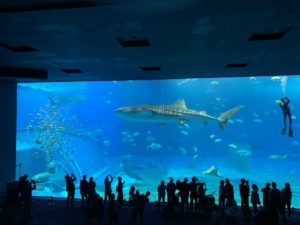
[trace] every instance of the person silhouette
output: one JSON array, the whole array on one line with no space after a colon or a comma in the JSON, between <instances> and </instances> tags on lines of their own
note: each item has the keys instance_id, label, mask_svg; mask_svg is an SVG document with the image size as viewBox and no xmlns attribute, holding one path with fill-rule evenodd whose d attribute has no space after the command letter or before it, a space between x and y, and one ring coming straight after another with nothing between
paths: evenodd
<instances>
[{"instance_id":1,"label":"person silhouette","mask_svg":"<svg viewBox=\"0 0 300 225\"><path fill-rule=\"evenodd\" d=\"M109 196L108 211L108 225L117 225L118 223L118 211L117 202L115 200L115 196L116 195L112 194Z\"/></svg>"},{"instance_id":2,"label":"person silhouette","mask_svg":"<svg viewBox=\"0 0 300 225\"><path fill-rule=\"evenodd\" d=\"M187 212L189 208L188 202L189 192L190 192L189 187L188 178L184 178L184 180L179 187L180 191L181 203L181 209L183 212L185 207Z\"/></svg>"},{"instance_id":3,"label":"person silhouette","mask_svg":"<svg viewBox=\"0 0 300 225\"><path fill-rule=\"evenodd\" d=\"M69 207L71 201L71 206L73 209L74 203L75 189L75 185L74 183L76 179L76 178L72 173L71 176L67 175L65 177L66 184L67 198L67 207Z\"/></svg>"},{"instance_id":4,"label":"person silhouette","mask_svg":"<svg viewBox=\"0 0 300 225\"><path fill-rule=\"evenodd\" d=\"M149 201L150 192L148 191L144 194L139 195L137 202L137 217L139 224L143 224L144 212L145 207Z\"/></svg>"},{"instance_id":5,"label":"person silhouette","mask_svg":"<svg viewBox=\"0 0 300 225\"><path fill-rule=\"evenodd\" d=\"M133 186L131 186L129 192L129 201L128 202L131 207L133 205L133 201L135 197L135 187Z\"/></svg>"},{"instance_id":6,"label":"person silhouette","mask_svg":"<svg viewBox=\"0 0 300 225\"><path fill-rule=\"evenodd\" d=\"M256 184L252 184L251 200L251 201L253 208L254 215L256 216L258 213L259 212L257 206L261 204L258 192L258 186Z\"/></svg>"},{"instance_id":7,"label":"person silhouette","mask_svg":"<svg viewBox=\"0 0 300 225\"><path fill-rule=\"evenodd\" d=\"M21 176L19 180L19 188L20 204L20 208L23 209L24 205L24 199L26 188L26 187L28 180L27 181L28 175L26 174L22 176Z\"/></svg>"},{"instance_id":8,"label":"person silhouette","mask_svg":"<svg viewBox=\"0 0 300 225\"><path fill-rule=\"evenodd\" d=\"M106 204L107 200L108 200L110 195L111 195L112 191L112 189L111 185L113 181L113 179L112 175L108 175L108 177L107 175L104 181L105 191L104 204Z\"/></svg>"},{"instance_id":9,"label":"person silhouette","mask_svg":"<svg viewBox=\"0 0 300 225\"><path fill-rule=\"evenodd\" d=\"M291 188L289 183L285 183L285 187L283 188L281 192L282 194L283 211L285 211L285 207L287 207L288 211L288 216L290 220L291 216L291 207L292 193Z\"/></svg>"},{"instance_id":10,"label":"person silhouette","mask_svg":"<svg viewBox=\"0 0 300 225\"><path fill-rule=\"evenodd\" d=\"M36 188L36 184L34 180L29 181L27 178L25 178L24 183L24 188L25 188L23 193L24 195L23 202L24 200L23 209L23 217L26 222L30 222L29 221L31 218L32 199L32 190L35 190Z\"/></svg>"},{"instance_id":11,"label":"person silhouette","mask_svg":"<svg viewBox=\"0 0 300 225\"><path fill-rule=\"evenodd\" d=\"M263 194L263 206L265 209L269 208L269 201L270 201L269 197L270 197L269 195L271 188L270 186L272 185L270 183L266 183L266 186L263 188L261 190Z\"/></svg>"},{"instance_id":12,"label":"person silhouette","mask_svg":"<svg viewBox=\"0 0 300 225\"><path fill-rule=\"evenodd\" d=\"M98 195L97 198L97 215L99 219L99 223L97 224L102 225L103 225L104 211L104 202L102 197Z\"/></svg>"},{"instance_id":13,"label":"person silhouette","mask_svg":"<svg viewBox=\"0 0 300 225\"><path fill-rule=\"evenodd\" d=\"M289 122L289 137L293 137L293 131L291 125L292 127L292 120L291 111L289 106L290 100L286 97L282 98L281 97L280 104L280 108L282 109L284 120L284 126L281 131L281 134L284 135L285 135L286 131L286 119L288 116Z\"/></svg>"},{"instance_id":14,"label":"person silhouette","mask_svg":"<svg viewBox=\"0 0 300 225\"><path fill-rule=\"evenodd\" d=\"M225 180L225 186L224 184L225 192L226 199L227 201L230 200L234 200L234 188L232 184L231 184L229 179L227 177Z\"/></svg>"},{"instance_id":15,"label":"person silhouette","mask_svg":"<svg viewBox=\"0 0 300 225\"><path fill-rule=\"evenodd\" d=\"M162 202L164 208L165 204L165 200L166 188L165 182L163 179L160 184L160 186L159 184L157 188L158 194L158 206L160 209L160 203Z\"/></svg>"},{"instance_id":16,"label":"person silhouette","mask_svg":"<svg viewBox=\"0 0 300 225\"><path fill-rule=\"evenodd\" d=\"M278 214L280 214L281 215L283 224L286 225L287 223L286 217L285 215L284 208L282 202L282 194L280 190L278 189L277 188L277 184L274 182L272 182L271 185L272 187L269 193L270 204L269 209L269 215L270 223L268 224L277 225L278 225Z\"/></svg>"},{"instance_id":17,"label":"person silhouette","mask_svg":"<svg viewBox=\"0 0 300 225\"><path fill-rule=\"evenodd\" d=\"M222 211L224 211L225 207L226 192L225 187L225 181L223 180L220 181L219 190L219 197L218 202L219 200L219 206L220 206Z\"/></svg>"},{"instance_id":18,"label":"person silhouette","mask_svg":"<svg viewBox=\"0 0 300 225\"><path fill-rule=\"evenodd\" d=\"M166 186L167 194L167 201L169 202L172 197L174 201L175 199L176 185L175 186L174 180L171 176L170 179L169 183L167 183L167 188Z\"/></svg>"},{"instance_id":19,"label":"person silhouette","mask_svg":"<svg viewBox=\"0 0 300 225\"><path fill-rule=\"evenodd\" d=\"M191 212L194 208L194 204L195 206L195 210L197 213L198 204L197 200L198 196L198 192L197 194L199 184L199 180L194 176L192 179L192 183L191 181L189 185L190 187L190 206Z\"/></svg>"},{"instance_id":20,"label":"person silhouette","mask_svg":"<svg viewBox=\"0 0 300 225\"><path fill-rule=\"evenodd\" d=\"M122 181L122 177L118 177L118 183L116 188L117 196L117 200L119 204L119 208L121 209L123 205L123 188L125 184L125 181Z\"/></svg>"},{"instance_id":21,"label":"person silhouette","mask_svg":"<svg viewBox=\"0 0 300 225\"><path fill-rule=\"evenodd\" d=\"M84 209L85 205L85 201L87 200L88 194L89 184L87 180L86 179L86 175L83 175L82 180L80 182L80 191L82 203L82 206Z\"/></svg>"}]
</instances>

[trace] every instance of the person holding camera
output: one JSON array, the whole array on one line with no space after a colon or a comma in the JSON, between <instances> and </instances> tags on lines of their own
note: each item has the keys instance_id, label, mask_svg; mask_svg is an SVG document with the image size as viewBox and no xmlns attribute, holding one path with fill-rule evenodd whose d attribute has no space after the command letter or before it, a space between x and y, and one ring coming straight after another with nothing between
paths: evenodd
<instances>
[{"instance_id":1,"label":"person holding camera","mask_svg":"<svg viewBox=\"0 0 300 225\"><path fill-rule=\"evenodd\" d=\"M67 207L69 207L70 203L71 200L71 206L73 209L74 203L75 189L75 185L74 183L76 179L76 178L72 173L71 176L67 175L65 177L66 184L67 198Z\"/></svg>"}]
</instances>

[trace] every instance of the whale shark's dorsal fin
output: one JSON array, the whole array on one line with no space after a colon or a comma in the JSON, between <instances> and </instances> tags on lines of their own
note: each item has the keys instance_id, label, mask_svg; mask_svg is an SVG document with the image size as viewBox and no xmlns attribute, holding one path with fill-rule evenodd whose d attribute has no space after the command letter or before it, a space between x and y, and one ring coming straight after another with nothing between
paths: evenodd
<instances>
[{"instance_id":1,"label":"whale shark's dorsal fin","mask_svg":"<svg viewBox=\"0 0 300 225\"><path fill-rule=\"evenodd\" d=\"M181 99L177 101L172 105L174 105L181 108L187 109L185 102L185 100L183 99Z\"/></svg>"}]
</instances>

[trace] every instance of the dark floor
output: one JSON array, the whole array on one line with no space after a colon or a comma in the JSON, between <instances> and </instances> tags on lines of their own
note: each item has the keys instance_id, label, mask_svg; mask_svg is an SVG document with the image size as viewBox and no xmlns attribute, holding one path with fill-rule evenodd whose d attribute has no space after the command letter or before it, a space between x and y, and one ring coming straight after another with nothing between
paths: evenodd
<instances>
[{"instance_id":1,"label":"dark floor","mask_svg":"<svg viewBox=\"0 0 300 225\"><path fill-rule=\"evenodd\" d=\"M76 202L74 208L65 208L65 201L54 201L51 205L51 202L46 200L34 200L32 207L32 220L26 224L35 225L91 225L90 221L85 210L81 208L80 202ZM143 225L181 225L185 224L196 225L202 225L211 224L209 216L203 215L202 216L177 212L176 218L170 219L164 219L162 216L162 211L160 211L153 205L146 206ZM21 212L17 209L12 208L8 209L0 209L0 225L20 225L25 224L22 220ZM119 221L118 225L131 225L130 221L131 209L126 207L119 212ZM300 225L300 211L296 211L295 214L288 224L291 225ZM244 224L253 224L253 221L245 222L241 215L239 216L237 225ZM107 213L105 208L104 221L104 225L108 225L107 218Z\"/></svg>"}]
</instances>

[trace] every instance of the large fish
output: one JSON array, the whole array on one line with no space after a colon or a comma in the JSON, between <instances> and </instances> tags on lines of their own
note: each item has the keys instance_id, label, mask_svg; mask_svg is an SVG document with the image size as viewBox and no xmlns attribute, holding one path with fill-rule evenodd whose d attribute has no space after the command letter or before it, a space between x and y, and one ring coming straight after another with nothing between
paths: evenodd
<instances>
[{"instance_id":1,"label":"large fish","mask_svg":"<svg viewBox=\"0 0 300 225\"><path fill-rule=\"evenodd\" d=\"M114 111L122 117L128 120L146 122L161 123L163 124L173 122L186 123L194 121L203 121L205 125L209 122L218 122L221 128L225 128L227 121L237 112L245 106L239 106L231 109L225 112L218 117L214 117L209 115L204 111L198 111L186 108L185 100L182 99L170 105L146 105L123 107L119 108Z\"/></svg>"},{"instance_id":2,"label":"large fish","mask_svg":"<svg viewBox=\"0 0 300 225\"><path fill-rule=\"evenodd\" d=\"M47 172L41 172L43 173L39 173L32 177L32 181L33 180L37 183L44 183L49 181L54 175L54 174Z\"/></svg>"},{"instance_id":3,"label":"large fish","mask_svg":"<svg viewBox=\"0 0 300 225\"><path fill-rule=\"evenodd\" d=\"M211 166L209 169L202 172L204 174L212 176L220 177L223 175L220 174L215 166Z\"/></svg>"}]
</instances>

